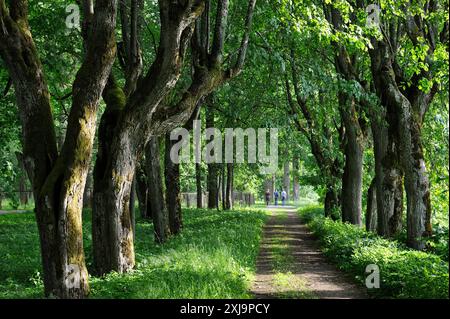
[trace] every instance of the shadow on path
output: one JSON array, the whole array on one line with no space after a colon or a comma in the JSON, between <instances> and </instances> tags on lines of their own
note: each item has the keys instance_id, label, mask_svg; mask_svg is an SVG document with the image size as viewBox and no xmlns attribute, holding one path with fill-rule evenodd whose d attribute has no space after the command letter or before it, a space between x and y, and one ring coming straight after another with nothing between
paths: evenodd
<instances>
[{"instance_id":1,"label":"shadow on path","mask_svg":"<svg viewBox=\"0 0 450 319\"><path fill-rule=\"evenodd\" d=\"M257 268L255 280L252 287L252 292L255 298L265 299L270 298L304 298L337 299L361 299L368 298L364 288L357 285L345 274L340 271L333 265L327 262L326 258L320 250L319 244L305 224L301 223L295 207L279 207L274 208L268 207L271 212L271 216L264 228L263 238L257 262ZM280 269L278 265L280 252L284 253L285 265ZM279 284L280 279L282 284Z\"/></svg>"}]
</instances>

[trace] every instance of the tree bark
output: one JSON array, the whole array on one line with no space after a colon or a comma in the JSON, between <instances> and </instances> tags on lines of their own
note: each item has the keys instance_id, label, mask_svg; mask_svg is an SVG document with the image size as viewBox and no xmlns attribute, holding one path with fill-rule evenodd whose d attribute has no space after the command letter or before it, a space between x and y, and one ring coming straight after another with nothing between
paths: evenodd
<instances>
[{"instance_id":1,"label":"tree bark","mask_svg":"<svg viewBox=\"0 0 450 319\"><path fill-rule=\"evenodd\" d=\"M218 186L218 168L219 170L218 164L214 163L207 164L208 169L207 180L208 202L208 208L211 209L218 208L218 195L219 197L218 191L219 187ZM206 128L214 128L215 123L214 119L213 102L213 96L209 95L206 99ZM210 140L211 142L215 139L212 136Z\"/></svg>"},{"instance_id":2,"label":"tree bark","mask_svg":"<svg viewBox=\"0 0 450 319\"><path fill-rule=\"evenodd\" d=\"M402 227L403 201L403 177L399 164L396 126L395 113L391 113L389 116L383 115L381 121L387 117L389 123L380 122L379 114L372 114L372 132L374 143L375 167L376 192L377 208L377 233L382 236L386 237L390 237L394 236L400 232ZM380 114L386 113L386 110Z\"/></svg>"},{"instance_id":3,"label":"tree bark","mask_svg":"<svg viewBox=\"0 0 450 319\"><path fill-rule=\"evenodd\" d=\"M130 215L132 228L133 236L133 241L135 241L136 220L135 215L135 205L136 185L136 176L133 180L131 189L130 194Z\"/></svg>"},{"instance_id":4,"label":"tree bark","mask_svg":"<svg viewBox=\"0 0 450 319\"><path fill-rule=\"evenodd\" d=\"M228 163L227 165L226 163L227 173L226 186L225 205L225 210L229 210L233 208L233 173L234 167L233 163Z\"/></svg>"},{"instance_id":5,"label":"tree bark","mask_svg":"<svg viewBox=\"0 0 450 319\"><path fill-rule=\"evenodd\" d=\"M339 200L335 184L328 184L326 188L326 191L324 203L324 213L326 217L329 217L333 219L333 220L337 220L339 217Z\"/></svg>"},{"instance_id":6,"label":"tree bark","mask_svg":"<svg viewBox=\"0 0 450 319\"><path fill-rule=\"evenodd\" d=\"M284 190L285 190L287 194L286 198L286 202L291 199L290 198L290 162L288 161L284 163L283 183Z\"/></svg>"},{"instance_id":7,"label":"tree bark","mask_svg":"<svg viewBox=\"0 0 450 319\"><path fill-rule=\"evenodd\" d=\"M92 229L94 265L96 274L101 275L105 274L115 269L113 262L114 251L120 249L112 236L116 231L110 223L110 217L106 208L107 202L106 194L108 186L107 164L111 153L111 142L122 112L125 107L126 100L125 93L120 89L112 75L111 75L103 92L103 98L106 104L106 108L101 118L98 133L98 149L96 161L94 167L93 213L92 218ZM133 236L131 226L132 224L131 215L128 224L130 227L127 231L128 240L132 240ZM130 205L128 203L125 209L129 212ZM116 260L117 265L122 261ZM131 193L131 188L128 194L128 197Z\"/></svg>"},{"instance_id":8,"label":"tree bark","mask_svg":"<svg viewBox=\"0 0 450 319\"><path fill-rule=\"evenodd\" d=\"M152 218L150 212L148 211L147 204L148 199L147 198L147 176L146 178L145 170L140 163L139 163L136 169L136 192L139 204L139 209L141 217L141 218L151 220Z\"/></svg>"},{"instance_id":9,"label":"tree bark","mask_svg":"<svg viewBox=\"0 0 450 319\"><path fill-rule=\"evenodd\" d=\"M375 177L372 181L368 190L367 197L367 203L366 214L365 218L366 230L369 231L375 232L377 228L377 212L376 183L376 179Z\"/></svg>"},{"instance_id":10,"label":"tree bark","mask_svg":"<svg viewBox=\"0 0 450 319\"><path fill-rule=\"evenodd\" d=\"M341 113L346 131L345 158L344 172L342 178L342 194L341 199L342 221L349 222L355 225L361 225L362 201L362 187L363 165L363 147L364 137L359 125L355 107L355 102L352 98L348 99L347 97L340 93L340 103Z\"/></svg>"},{"instance_id":11,"label":"tree bark","mask_svg":"<svg viewBox=\"0 0 450 319\"><path fill-rule=\"evenodd\" d=\"M197 203L197 208L202 208L203 206L203 198L202 185L201 164L197 163L195 165L196 179L196 183Z\"/></svg>"},{"instance_id":12,"label":"tree bark","mask_svg":"<svg viewBox=\"0 0 450 319\"><path fill-rule=\"evenodd\" d=\"M189 1L185 5L159 1L161 25L161 34L159 46L156 58L149 71L137 84L136 89L125 98L126 111L122 112L111 134L104 143L108 148L104 164L100 165L103 171L101 181L97 183L102 185L94 191L94 197L97 198L93 213L105 222L96 224L99 234L105 234L97 237L103 238L104 244L94 244L95 255L106 256L100 270L104 273L114 270L120 273L126 272L134 267L135 263L134 248L129 202L131 186L137 163L140 158L150 136L162 134L174 127L189 113L189 108L177 118L165 123L160 118L156 119L156 114L162 112L156 110L161 102L177 83L183 64L185 49L192 33L192 23L196 19L203 9L203 1ZM155 133L157 127L161 128L161 132ZM150 198L150 204L155 202ZM152 194L148 194L148 201Z\"/></svg>"},{"instance_id":13,"label":"tree bark","mask_svg":"<svg viewBox=\"0 0 450 319\"><path fill-rule=\"evenodd\" d=\"M153 221L155 241L160 244L165 242L170 234L168 212L165 206L163 191L163 184L161 175L160 156L160 150L159 139L156 137L152 137L146 147L146 152L145 156L147 176L147 184L150 208Z\"/></svg>"},{"instance_id":14,"label":"tree bark","mask_svg":"<svg viewBox=\"0 0 450 319\"><path fill-rule=\"evenodd\" d=\"M13 80L23 128L24 158L33 186L36 216L40 238L45 294L65 298L83 298L89 293L88 277L84 257L82 234L82 211L83 193L92 150L98 104L115 57L115 40L114 35L117 1L96 0L93 28L86 46L87 50L81 67L77 73L72 92L72 107L70 111L65 141L58 155L48 89L41 64L29 29L27 1L18 0L10 3L9 15L4 0L0 0L0 54Z\"/></svg>"},{"instance_id":15,"label":"tree bark","mask_svg":"<svg viewBox=\"0 0 450 319\"><path fill-rule=\"evenodd\" d=\"M294 202L298 202L299 200L300 185L299 184L299 159L297 155L295 155L293 161L293 190L292 197L294 201Z\"/></svg>"},{"instance_id":16,"label":"tree bark","mask_svg":"<svg viewBox=\"0 0 450 319\"><path fill-rule=\"evenodd\" d=\"M90 166L88 173L84 190L83 197L83 208L92 208L92 199L93 201L92 195L93 191L92 187L93 181L92 170Z\"/></svg>"},{"instance_id":17,"label":"tree bark","mask_svg":"<svg viewBox=\"0 0 450 319\"><path fill-rule=\"evenodd\" d=\"M222 201L222 210L225 210L226 208L226 165L223 163L219 165L220 170L219 175L219 182L221 191ZM219 209L219 203L217 200L217 209Z\"/></svg>"},{"instance_id":18,"label":"tree bark","mask_svg":"<svg viewBox=\"0 0 450 319\"><path fill-rule=\"evenodd\" d=\"M171 141L169 132L165 139L165 174L166 196L166 207L167 205L169 223L170 233L175 235L181 232L182 226L182 220L180 184L180 168L179 164L173 163L170 157L170 152L173 145L179 141Z\"/></svg>"},{"instance_id":19,"label":"tree bark","mask_svg":"<svg viewBox=\"0 0 450 319\"><path fill-rule=\"evenodd\" d=\"M410 96L405 96L406 92L402 92L396 82L393 64L394 63L387 44L381 41L373 41L373 48L370 52L372 67L372 72L374 76L376 89L382 104L387 106L388 110L392 110L397 113L398 119L396 125L398 132L398 142L400 163L405 176L404 180L407 200L407 245L419 251L425 247L424 238L429 237L432 231L431 224L431 208L429 182L423 154L421 135L421 122L427 107L420 104L431 101L432 95L416 100Z\"/></svg>"},{"instance_id":20,"label":"tree bark","mask_svg":"<svg viewBox=\"0 0 450 319\"><path fill-rule=\"evenodd\" d=\"M177 234L181 231L182 225L181 193L180 180L180 164L172 162L170 155L171 150L174 145L181 140L181 138L177 141L170 141L170 133L166 133L165 164L165 171L166 191L167 207L169 214L169 220L170 232L173 234ZM198 119L200 114L200 102L199 102L190 119L185 123L184 128L189 131L193 128L194 121ZM200 187L200 201L202 200L201 191L201 184ZM197 193L197 207L199 199ZM198 164L196 164L196 170Z\"/></svg>"},{"instance_id":21,"label":"tree bark","mask_svg":"<svg viewBox=\"0 0 450 319\"><path fill-rule=\"evenodd\" d=\"M111 152L108 157L105 178L107 182L104 193L104 206L100 207L103 211L98 214L108 214L108 228L113 229L110 240L116 248L111 255L111 269L121 272L129 271L134 265L134 249L130 234L129 195L132 180L138 159L151 136L161 136L188 120L195 108L199 100L210 93L219 86L240 73L248 44L248 37L254 9L255 0L249 0L248 14L246 20L246 28L238 56L238 62L230 69L222 70L221 64L213 63L199 66L194 58L194 75L189 88L184 93L175 107L163 103L176 84L181 74L186 48L190 41L196 19L200 16L204 8L205 1L197 0L178 2L159 1L161 26L160 41L155 60L147 74L138 81L135 91L127 98L125 111L121 116L114 133L111 144ZM193 51L197 48L191 40Z\"/></svg>"}]
</instances>

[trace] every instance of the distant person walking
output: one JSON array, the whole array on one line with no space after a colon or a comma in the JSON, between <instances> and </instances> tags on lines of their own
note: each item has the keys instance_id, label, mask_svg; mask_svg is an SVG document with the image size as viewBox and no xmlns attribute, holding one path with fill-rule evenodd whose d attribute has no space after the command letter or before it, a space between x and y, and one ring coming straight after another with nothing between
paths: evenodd
<instances>
[{"instance_id":1,"label":"distant person walking","mask_svg":"<svg viewBox=\"0 0 450 319\"><path fill-rule=\"evenodd\" d=\"M276 190L275 190L274 195L275 206L279 205L278 204L278 202L279 192Z\"/></svg>"},{"instance_id":2,"label":"distant person walking","mask_svg":"<svg viewBox=\"0 0 450 319\"><path fill-rule=\"evenodd\" d=\"M287 197L287 194L285 190L284 189L281 193L282 206L286 206L285 205Z\"/></svg>"},{"instance_id":3,"label":"distant person walking","mask_svg":"<svg viewBox=\"0 0 450 319\"><path fill-rule=\"evenodd\" d=\"M270 192L268 189L265 194L266 206L269 206L270 202Z\"/></svg>"}]
</instances>

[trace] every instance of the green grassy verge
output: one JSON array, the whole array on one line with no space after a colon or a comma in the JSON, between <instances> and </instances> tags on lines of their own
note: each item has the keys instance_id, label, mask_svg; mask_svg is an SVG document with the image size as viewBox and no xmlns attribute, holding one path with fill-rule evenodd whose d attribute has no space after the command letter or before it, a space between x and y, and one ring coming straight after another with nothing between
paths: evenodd
<instances>
[{"instance_id":1,"label":"green grassy verge","mask_svg":"<svg viewBox=\"0 0 450 319\"><path fill-rule=\"evenodd\" d=\"M249 285L254 276L256 259L266 214L256 210L220 212L210 210L184 209L184 231L163 245L156 245L153 240L153 227L151 223L141 220L137 220L136 241L136 255L137 265L136 270L126 275L110 274L103 278L91 277L91 298L250 298ZM36 298L43 297L43 289L40 270L41 265L37 229L34 215L30 213L0 216L0 298ZM85 211L83 220L85 249L88 268L92 266L90 213Z\"/></svg>"},{"instance_id":2,"label":"green grassy verge","mask_svg":"<svg viewBox=\"0 0 450 319\"><path fill-rule=\"evenodd\" d=\"M350 224L346 224L323 217L323 209L317 206L299 210L300 215L308 224L311 229L319 238L325 254L342 269L354 275L357 280L364 284L366 278L365 269L370 263L378 266L380 270L380 288L369 289L369 293L375 297L386 298L448 298L449 288L449 269L448 262L443 261L440 257L433 254L411 250L396 241L388 240Z\"/></svg>"}]
</instances>

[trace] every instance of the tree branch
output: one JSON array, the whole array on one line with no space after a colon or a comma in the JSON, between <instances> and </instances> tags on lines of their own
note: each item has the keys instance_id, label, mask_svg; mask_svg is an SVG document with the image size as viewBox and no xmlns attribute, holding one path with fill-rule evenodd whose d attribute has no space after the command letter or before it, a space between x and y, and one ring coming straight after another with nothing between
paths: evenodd
<instances>
[{"instance_id":1,"label":"tree branch","mask_svg":"<svg viewBox=\"0 0 450 319\"><path fill-rule=\"evenodd\" d=\"M221 63L223 55L223 51L225 35L225 31L227 22L229 4L229 0L219 0L217 6L217 10L215 28L213 37L213 41L210 59L211 64Z\"/></svg>"}]
</instances>

